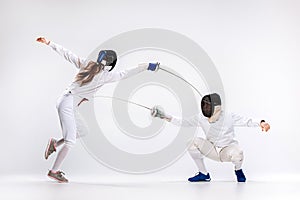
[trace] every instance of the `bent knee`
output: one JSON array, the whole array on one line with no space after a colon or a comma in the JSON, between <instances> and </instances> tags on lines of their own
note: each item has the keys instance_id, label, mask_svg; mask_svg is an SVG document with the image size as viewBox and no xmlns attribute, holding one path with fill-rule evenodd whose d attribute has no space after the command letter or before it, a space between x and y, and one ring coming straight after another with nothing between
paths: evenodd
<instances>
[{"instance_id":1,"label":"bent knee","mask_svg":"<svg viewBox=\"0 0 300 200\"><path fill-rule=\"evenodd\" d=\"M241 150L239 150L233 153L231 158L232 160L232 162L239 162L243 161L244 157L243 151Z\"/></svg>"},{"instance_id":2,"label":"bent knee","mask_svg":"<svg viewBox=\"0 0 300 200\"><path fill-rule=\"evenodd\" d=\"M65 140L64 143L65 145L71 148L75 146L76 142L76 140L74 141L69 140Z\"/></svg>"}]
</instances>

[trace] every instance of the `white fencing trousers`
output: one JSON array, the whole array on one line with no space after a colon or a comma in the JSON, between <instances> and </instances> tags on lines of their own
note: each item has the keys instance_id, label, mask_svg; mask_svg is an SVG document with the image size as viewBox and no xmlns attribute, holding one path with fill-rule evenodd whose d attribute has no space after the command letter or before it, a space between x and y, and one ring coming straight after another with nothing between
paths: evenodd
<instances>
[{"instance_id":1,"label":"white fencing trousers","mask_svg":"<svg viewBox=\"0 0 300 200\"><path fill-rule=\"evenodd\" d=\"M70 144L74 145L76 142L76 138L81 137L87 134L87 129L85 125L84 121L81 117L76 108L77 105L72 94L68 93L66 93L60 97L57 101L57 108L61 126L62 130L62 134L64 139L65 144L67 142Z\"/></svg>"},{"instance_id":2,"label":"white fencing trousers","mask_svg":"<svg viewBox=\"0 0 300 200\"><path fill-rule=\"evenodd\" d=\"M76 122L74 112L73 96L70 94L68 93L63 95L58 99L57 104L57 108L61 126L62 130L62 134L64 139L64 142L68 142L74 145L76 143L76 139L77 131Z\"/></svg>"},{"instance_id":3,"label":"white fencing trousers","mask_svg":"<svg viewBox=\"0 0 300 200\"><path fill-rule=\"evenodd\" d=\"M200 172L204 173L206 175L207 171L205 167L203 159L206 157L216 161L223 162L231 162L235 165L235 170L237 170L241 169L242 164L243 160L243 152L241 148L236 144L232 144L222 148L218 151L216 147L209 141L199 137L195 138L191 146L188 150L189 153L195 162Z\"/></svg>"}]
</instances>

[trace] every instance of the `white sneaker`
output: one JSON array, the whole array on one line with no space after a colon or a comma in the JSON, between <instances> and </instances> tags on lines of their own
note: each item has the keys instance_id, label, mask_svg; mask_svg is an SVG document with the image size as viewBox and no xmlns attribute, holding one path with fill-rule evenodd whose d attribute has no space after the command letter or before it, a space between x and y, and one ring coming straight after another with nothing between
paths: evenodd
<instances>
[{"instance_id":1,"label":"white sneaker","mask_svg":"<svg viewBox=\"0 0 300 200\"><path fill-rule=\"evenodd\" d=\"M50 138L46 148L44 158L45 156L46 161L50 155L54 152L56 152L56 140L52 138L51 139Z\"/></svg>"},{"instance_id":2,"label":"white sneaker","mask_svg":"<svg viewBox=\"0 0 300 200\"><path fill-rule=\"evenodd\" d=\"M65 175L64 172L60 171L53 172L50 170L49 169L48 176L48 177L53 179L59 182L60 183L68 183L68 179L67 179L62 175Z\"/></svg>"}]
</instances>

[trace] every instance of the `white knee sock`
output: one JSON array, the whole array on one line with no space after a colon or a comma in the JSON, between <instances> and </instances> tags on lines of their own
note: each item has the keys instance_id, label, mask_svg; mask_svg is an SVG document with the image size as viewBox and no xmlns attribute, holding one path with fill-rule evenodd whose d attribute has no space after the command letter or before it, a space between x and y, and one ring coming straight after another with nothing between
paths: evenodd
<instances>
[{"instance_id":1,"label":"white knee sock","mask_svg":"<svg viewBox=\"0 0 300 200\"><path fill-rule=\"evenodd\" d=\"M198 149L189 149L188 151L190 155L193 159L197 166L199 171L200 172L206 175L208 173L205 166L204 161L203 157L204 159L204 157L200 152Z\"/></svg>"},{"instance_id":2,"label":"white knee sock","mask_svg":"<svg viewBox=\"0 0 300 200\"><path fill-rule=\"evenodd\" d=\"M234 165L235 170L238 170L242 168L242 161L244 160L233 160L232 162Z\"/></svg>"},{"instance_id":3,"label":"white knee sock","mask_svg":"<svg viewBox=\"0 0 300 200\"><path fill-rule=\"evenodd\" d=\"M238 152L238 154L236 154L232 155L232 163L234 164L235 168L235 170L237 170L241 169L243 161L243 152L241 151L242 152Z\"/></svg>"},{"instance_id":4,"label":"white knee sock","mask_svg":"<svg viewBox=\"0 0 300 200\"><path fill-rule=\"evenodd\" d=\"M55 161L51 170L51 171L55 172L58 171L58 170L60 167L66 156L71 148L71 145L65 144L63 146L58 153Z\"/></svg>"}]
</instances>

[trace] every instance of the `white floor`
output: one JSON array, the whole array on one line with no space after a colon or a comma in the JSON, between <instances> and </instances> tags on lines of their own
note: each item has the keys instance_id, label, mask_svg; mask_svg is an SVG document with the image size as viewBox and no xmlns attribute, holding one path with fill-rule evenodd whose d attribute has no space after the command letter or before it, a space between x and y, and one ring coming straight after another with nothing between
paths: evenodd
<instances>
[{"instance_id":1,"label":"white floor","mask_svg":"<svg viewBox=\"0 0 300 200\"><path fill-rule=\"evenodd\" d=\"M69 199L76 200L100 199L107 200L127 200L143 199L141 200L168 199L174 200L181 199L193 200L208 199L236 199L240 200L245 199L259 199L268 200L283 199L287 200L291 199L300 200L300 181L271 181L273 182L249 181L246 183L241 183L221 181L214 181L207 183L189 183L185 181L127 181L118 182L116 181L106 181L96 182L78 178L67 184L60 184L42 177L19 176L21 177L0 177L0 200L7 200L11 199L30 200L58 200L62 199L65 200Z\"/></svg>"}]
</instances>

